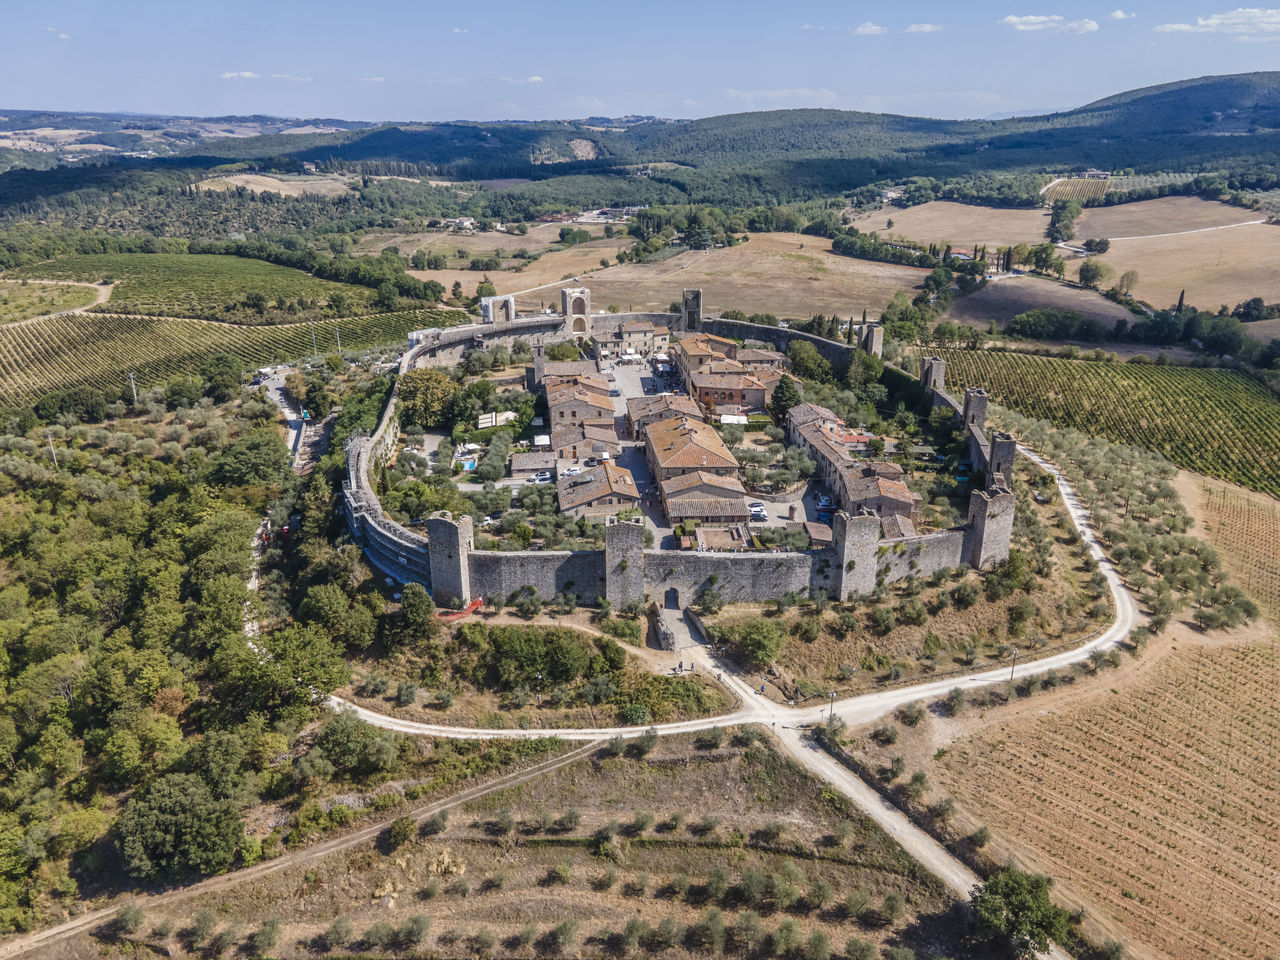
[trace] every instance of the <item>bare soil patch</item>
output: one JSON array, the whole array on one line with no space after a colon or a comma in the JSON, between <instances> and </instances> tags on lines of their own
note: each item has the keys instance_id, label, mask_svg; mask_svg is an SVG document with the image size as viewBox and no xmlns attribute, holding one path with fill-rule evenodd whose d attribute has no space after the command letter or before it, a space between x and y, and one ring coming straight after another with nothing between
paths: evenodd
<instances>
[{"instance_id":1,"label":"bare soil patch","mask_svg":"<svg viewBox=\"0 0 1280 960\"><path fill-rule=\"evenodd\" d=\"M1094 317L1111 328L1120 317L1133 321L1137 319L1127 308L1106 299L1096 292L1030 275L1023 275L989 283L979 291L956 300L946 314L946 319L985 330L993 319L1001 330L1016 315L1034 308L1049 308L1075 310L1087 317Z\"/></svg>"},{"instance_id":2,"label":"bare soil patch","mask_svg":"<svg viewBox=\"0 0 1280 960\"><path fill-rule=\"evenodd\" d=\"M202 189L213 191L227 191L242 186L257 192L274 192L286 196L301 196L305 194L315 194L332 197L350 193L351 187L346 179L335 177L288 177L284 178L251 174L244 174L202 181L197 185Z\"/></svg>"},{"instance_id":3,"label":"bare soil patch","mask_svg":"<svg viewBox=\"0 0 1280 960\"><path fill-rule=\"evenodd\" d=\"M1049 214L1046 208L1022 209L1006 209L944 201L934 201L905 209L886 207L858 218L852 222L862 232L878 232L882 239L902 238L922 243L951 243L958 249L968 251L976 244L992 247L1043 242L1049 222Z\"/></svg>"},{"instance_id":4,"label":"bare soil patch","mask_svg":"<svg viewBox=\"0 0 1280 960\"><path fill-rule=\"evenodd\" d=\"M527 235L505 232L459 232L451 230L433 230L421 232L379 231L365 233L352 251L357 255L376 255L389 246L396 246L402 256L408 256L419 250L444 253L454 258L459 248L468 250L469 257L490 256L500 250L505 257L520 249L536 252L548 251L559 242L559 232L563 224L536 224L530 226ZM600 225L584 226L596 239L603 237L603 229Z\"/></svg>"},{"instance_id":5,"label":"bare soil patch","mask_svg":"<svg viewBox=\"0 0 1280 960\"><path fill-rule=\"evenodd\" d=\"M1167 197L1110 206L1087 208L1075 222L1075 234L1078 239L1096 238L1143 237L1243 223L1259 219L1262 215L1254 211L1193 197Z\"/></svg>"},{"instance_id":6,"label":"bare soil patch","mask_svg":"<svg viewBox=\"0 0 1280 960\"><path fill-rule=\"evenodd\" d=\"M566 286L579 285L572 279L591 272L602 273L600 259L615 259L619 250L627 248L635 241L629 238L598 239L565 249L553 250L534 261L506 260L502 270L489 272L461 269L452 269L433 271L407 271L413 276L426 280L437 280L449 291L455 281L461 282L467 295L474 294L477 286L487 274L498 294L515 293L563 280ZM521 298L518 302L521 309L554 305L559 309L559 296L555 288L550 287L532 294L529 300ZM604 309L608 303L619 301L607 299L597 291L594 273L591 282L581 281L592 288L592 306L594 310ZM480 247L472 246L466 248L476 256L491 256ZM672 296L679 298L679 289ZM495 234L484 234L487 239Z\"/></svg>"}]
</instances>

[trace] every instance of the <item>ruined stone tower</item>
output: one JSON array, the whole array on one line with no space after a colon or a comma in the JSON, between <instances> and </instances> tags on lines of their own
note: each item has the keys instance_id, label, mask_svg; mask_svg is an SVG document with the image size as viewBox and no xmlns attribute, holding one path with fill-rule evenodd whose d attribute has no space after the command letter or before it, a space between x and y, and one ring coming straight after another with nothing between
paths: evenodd
<instances>
[{"instance_id":1,"label":"ruined stone tower","mask_svg":"<svg viewBox=\"0 0 1280 960\"><path fill-rule=\"evenodd\" d=\"M967 529L962 554L963 561L976 569L987 569L1008 558L1014 519L1015 496L1008 487L996 486L989 489L971 492Z\"/></svg>"},{"instance_id":2,"label":"ruined stone tower","mask_svg":"<svg viewBox=\"0 0 1280 960\"><path fill-rule=\"evenodd\" d=\"M844 511L837 511L832 520L832 547L835 553L835 566L831 578L831 593L842 601L854 596L872 592L876 585L876 557L881 525L879 517L869 514L850 515Z\"/></svg>"},{"instance_id":3,"label":"ruined stone tower","mask_svg":"<svg viewBox=\"0 0 1280 960\"><path fill-rule=\"evenodd\" d=\"M640 517L622 521L612 517L605 527L605 575L606 597L615 608L645 599L645 568L643 550L644 521Z\"/></svg>"},{"instance_id":4,"label":"ruined stone tower","mask_svg":"<svg viewBox=\"0 0 1280 960\"><path fill-rule=\"evenodd\" d=\"M987 392L983 388L972 387L965 389L962 416L965 427L974 427L980 431L985 427L987 408L989 398Z\"/></svg>"},{"instance_id":5,"label":"ruined stone tower","mask_svg":"<svg viewBox=\"0 0 1280 960\"><path fill-rule=\"evenodd\" d=\"M1013 485L1013 464L1016 453L1016 441L1009 433L997 432L992 438L987 476L987 489L999 486L1011 490Z\"/></svg>"},{"instance_id":6,"label":"ruined stone tower","mask_svg":"<svg viewBox=\"0 0 1280 960\"><path fill-rule=\"evenodd\" d=\"M702 318L702 289L683 289L682 308L679 320L677 322L677 329L681 332L695 332L699 330Z\"/></svg>"},{"instance_id":7,"label":"ruined stone tower","mask_svg":"<svg viewBox=\"0 0 1280 960\"><path fill-rule=\"evenodd\" d=\"M920 381L927 391L943 392L945 388L945 361L939 357L923 357L920 363Z\"/></svg>"},{"instance_id":8,"label":"ruined stone tower","mask_svg":"<svg viewBox=\"0 0 1280 960\"><path fill-rule=\"evenodd\" d=\"M465 604L471 600L470 575L470 555L473 549L473 520L468 514L454 520L448 511L440 511L427 518L426 527L429 546L433 598L438 606L446 608L456 599Z\"/></svg>"}]
</instances>

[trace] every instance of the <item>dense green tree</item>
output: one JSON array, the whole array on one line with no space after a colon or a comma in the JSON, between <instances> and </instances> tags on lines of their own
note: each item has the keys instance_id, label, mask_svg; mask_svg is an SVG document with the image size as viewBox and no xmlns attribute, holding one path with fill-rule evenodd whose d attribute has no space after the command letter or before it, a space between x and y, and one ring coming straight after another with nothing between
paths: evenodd
<instances>
[{"instance_id":1,"label":"dense green tree","mask_svg":"<svg viewBox=\"0 0 1280 960\"><path fill-rule=\"evenodd\" d=\"M399 410L402 423L412 423L422 427L435 427L445 424L460 390L459 384L443 371L433 368L410 370L399 379Z\"/></svg>"},{"instance_id":2,"label":"dense green tree","mask_svg":"<svg viewBox=\"0 0 1280 960\"><path fill-rule=\"evenodd\" d=\"M178 880L194 875L206 875L219 872L230 866L243 835L243 824L239 813L230 801L215 798L204 780L193 774L169 774L157 780L131 798L116 824L120 847L130 874L146 880Z\"/></svg>"},{"instance_id":3,"label":"dense green tree","mask_svg":"<svg viewBox=\"0 0 1280 960\"><path fill-rule=\"evenodd\" d=\"M774 417L780 422L785 423L787 412L793 407L802 402L802 398L799 389L791 378L783 376L774 391L771 403L771 407Z\"/></svg>"},{"instance_id":4,"label":"dense green tree","mask_svg":"<svg viewBox=\"0 0 1280 960\"><path fill-rule=\"evenodd\" d=\"M258 484L272 484L281 482L289 471L290 460L289 453L281 437L272 430L261 429L252 431L231 444L214 459L212 474L214 481L223 484L240 486Z\"/></svg>"},{"instance_id":5,"label":"dense green tree","mask_svg":"<svg viewBox=\"0 0 1280 960\"><path fill-rule=\"evenodd\" d=\"M1063 942L1069 931L1070 918L1067 911L1053 903L1050 897L1051 880L1045 876L1026 873L1011 867L1006 867L981 884L976 885L972 893L972 905L980 933L1003 943L1015 956L1028 958L1047 950L1051 941Z\"/></svg>"}]
</instances>

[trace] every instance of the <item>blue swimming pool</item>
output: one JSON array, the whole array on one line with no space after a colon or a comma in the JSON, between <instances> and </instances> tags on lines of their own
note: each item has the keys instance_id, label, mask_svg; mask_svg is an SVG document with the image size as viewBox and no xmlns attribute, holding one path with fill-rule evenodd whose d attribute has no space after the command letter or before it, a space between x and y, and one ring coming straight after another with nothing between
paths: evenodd
<instances>
[{"instance_id":1,"label":"blue swimming pool","mask_svg":"<svg viewBox=\"0 0 1280 960\"><path fill-rule=\"evenodd\" d=\"M461 465L464 471L472 471L476 468L477 460L473 458L468 460L462 461Z\"/></svg>"}]
</instances>

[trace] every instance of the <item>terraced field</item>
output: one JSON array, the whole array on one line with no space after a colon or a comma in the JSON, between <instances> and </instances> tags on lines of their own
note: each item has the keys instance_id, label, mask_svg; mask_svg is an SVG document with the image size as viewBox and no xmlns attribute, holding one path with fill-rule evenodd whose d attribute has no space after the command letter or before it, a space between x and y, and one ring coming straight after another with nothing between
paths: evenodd
<instances>
[{"instance_id":1,"label":"terraced field","mask_svg":"<svg viewBox=\"0 0 1280 960\"><path fill-rule=\"evenodd\" d=\"M0 327L0 403L26 404L50 390L77 385L95 386L114 396L122 387L129 372L135 373L139 386L160 383L197 368L212 353L233 352L251 367L297 360L313 353L311 323L255 327L195 320L91 314L74 314ZM461 311L423 310L315 322L315 339L320 355L337 352L337 335L345 351L403 342L410 331L430 326L452 326L470 319Z\"/></svg>"},{"instance_id":2,"label":"terraced field","mask_svg":"<svg viewBox=\"0 0 1280 960\"><path fill-rule=\"evenodd\" d=\"M1149 449L1186 468L1274 495L1280 495L1280 402L1254 382L1232 371L1169 366L1104 363L985 351L945 351L948 388L957 395L970 385L986 387L993 401L1027 415Z\"/></svg>"}]
</instances>

